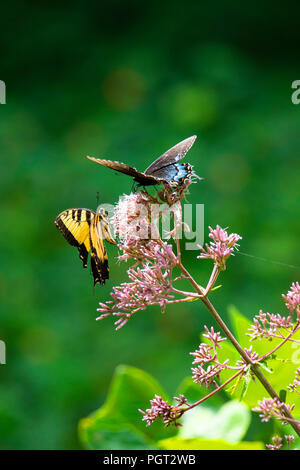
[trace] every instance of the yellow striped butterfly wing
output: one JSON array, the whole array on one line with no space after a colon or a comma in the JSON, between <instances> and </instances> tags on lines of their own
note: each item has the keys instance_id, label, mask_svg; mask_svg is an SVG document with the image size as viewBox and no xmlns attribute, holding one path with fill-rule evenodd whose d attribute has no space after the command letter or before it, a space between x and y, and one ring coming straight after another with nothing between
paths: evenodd
<instances>
[{"instance_id":1,"label":"yellow striped butterfly wing","mask_svg":"<svg viewBox=\"0 0 300 470\"><path fill-rule=\"evenodd\" d=\"M109 225L106 213L102 208L95 215L91 223L90 231L89 236L91 251L91 267L94 278L94 283L104 284L109 277L109 271L108 260L106 251L104 243L105 238L110 244L116 244L110 232Z\"/></svg>"},{"instance_id":2,"label":"yellow striped butterfly wing","mask_svg":"<svg viewBox=\"0 0 300 470\"><path fill-rule=\"evenodd\" d=\"M91 216L94 211L87 209L67 209L61 213L57 216L54 223L68 242L69 244L78 248L80 258L83 263L83 267L86 268L87 266L87 260L90 249L89 237Z\"/></svg>"},{"instance_id":3,"label":"yellow striped butterfly wing","mask_svg":"<svg viewBox=\"0 0 300 470\"><path fill-rule=\"evenodd\" d=\"M99 217L100 227L103 232L105 240L111 244L116 245L116 243L111 233L110 229L107 215L106 211L102 208L101 207L97 213Z\"/></svg>"},{"instance_id":4,"label":"yellow striped butterfly wing","mask_svg":"<svg viewBox=\"0 0 300 470\"><path fill-rule=\"evenodd\" d=\"M107 218L99 220L100 216L95 211L87 209L67 209L58 215L55 220L55 224L69 244L78 248L80 258L83 263L83 268L87 267L88 254L91 250L91 269L94 280L94 286L98 283L104 284L109 275L108 261L103 239L101 224L107 225L106 229L110 234ZM115 243L112 237L110 243ZM99 224L100 229L97 228Z\"/></svg>"}]
</instances>

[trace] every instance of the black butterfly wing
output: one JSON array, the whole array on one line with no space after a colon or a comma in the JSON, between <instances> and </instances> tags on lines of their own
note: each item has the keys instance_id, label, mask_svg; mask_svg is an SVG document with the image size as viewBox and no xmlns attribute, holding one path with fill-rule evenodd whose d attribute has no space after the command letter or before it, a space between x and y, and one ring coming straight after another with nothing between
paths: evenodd
<instances>
[{"instance_id":1,"label":"black butterfly wing","mask_svg":"<svg viewBox=\"0 0 300 470\"><path fill-rule=\"evenodd\" d=\"M152 185L157 183L155 176L147 175L126 164L120 162L107 160L103 159L94 158L94 157L87 156L87 158L91 160L104 166L133 177L135 181L142 185Z\"/></svg>"},{"instance_id":2,"label":"black butterfly wing","mask_svg":"<svg viewBox=\"0 0 300 470\"><path fill-rule=\"evenodd\" d=\"M177 144L167 151L153 162L145 171L145 175L149 176L151 175L157 178L165 180L165 174L168 182L168 173L160 171L164 168L174 164L181 160L192 146L197 137L194 135L184 140Z\"/></svg>"},{"instance_id":3,"label":"black butterfly wing","mask_svg":"<svg viewBox=\"0 0 300 470\"><path fill-rule=\"evenodd\" d=\"M164 181L170 184L179 184L185 180L191 173L190 167L181 164L177 164L186 154L193 144L197 136L192 136L177 144L167 151L152 163L143 173L128 165L120 162L96 158L87 156L90 160L112 169L130 176L138 183L143 186L158 184Z\"/></svg>"}]
</instances>

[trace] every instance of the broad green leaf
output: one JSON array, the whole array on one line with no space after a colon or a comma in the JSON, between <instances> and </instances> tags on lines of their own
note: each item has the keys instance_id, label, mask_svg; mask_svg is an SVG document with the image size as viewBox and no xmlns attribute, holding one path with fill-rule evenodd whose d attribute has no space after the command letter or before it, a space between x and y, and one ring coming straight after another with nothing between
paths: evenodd
<instances>
[{"instance_id":1,"label":"broad green leaf","mask_svg":"<svg viewBox=\"0 0 300 470\"><path fill-rule=\"evenodd\" d=\"M197 438L187 438L173 437L158 442L159 448L165 450L264 450L264 443L257 441L249 442L245 441L234 444L227 442L224 440L212 440Z\"/></svg>"},{"instance_id":2,"label":"broad green leaf","mask_svg":"<svg viewBox=\"0 0 300 470\"><path fill-rule=\"evenodd\" d=\"M120 421L115 422L113 419L102 419L97 421L92 418L85 418L80 421L80 436L86 448L93 449L127 450L138 449L151 449L155 448L154 445L150 445L149 441L142 435L138 431L135 427L127 423Z\"/></svg>"},{"instance_id":3,"label":"broad green leaf","mask_svg":"<svg viewBox=\"0 0 300 470\"><path fill-rule=\"evenodd\" d=\"M261 367L263 373L272 386L278 393L294 380L295 372L300 363L300 348L298 344L293 342L288 341L271 356L264 361ZM271 342L264 339L251 341L247 335L251 322L246 318L234 307L230 305L229 311L231 322L233 326L233 333L243 347L248 349L252 346L253 350L261 356L273 350L282 340L278 338L274 338ZM243 393L244 382L240 380L233 394L233 389L232 384L225 389L231 398L242 399L251 408L257 405L258 400L269 396L268 393L258 380L255 383L252 379L247 384L247 392ZM221 361L229 359L229 364L233 365L240 356L228 340L221 344L222 349L218 351L218 356ZM300 396L289 392L288 391L286 400L288 404L295 403L296 407L294 413L295 417L300 415ZM222 382L226 381L232 375L231 371L225 370L221 375ZM300 330L292 337L300 341Z\"/></svg>"},{"instance_id":4,"label":"broad green leaf","mask_svg":"<svg viewBox=\"0 0 300 470\"><path fill-rule=\"evenodd\" d=\"M162 396L163 399L170 400L158 382L145 372L139 369L128 366L122 365L117 367L108 393L107 399L103 406L86 418L80 421L79 426L79 434L85 446L99 449L112 448L108 443L110 436L117 448L140 448L149 445L153 446L156 440L174 435L177 432L175 427L166 428L160 420L155 421L151 426L147 427L145 421L142 421L142 415L137 409L145 409L150 407L149 401L154 398L155 394ZM134 447L128 447L129 444Z\"/></svg>"},{"instance_id":5,"label":"broad green leaf","mask_svg":"<svg viewBox=\"0 0 300 470\"><path fill-rule=\"evenodd\" d=\"M241 441L243 437L246 433L251 421L251 414L248 408L243 403L233 400L232 400L215 410L204 406L200 405L189 411L184 414L181 420L182 426L179 430L179 436L183 438L190 438L199 437L207 439L216 440L224 439L228 442L235 443Z\"/></svg>"},{"instance_id":6,"label":"broad green leaf","mask_svg":"<svg viewBox=\"0 0 300 470\"><path fill-rule=\"evenodd\" d=\"M251 322L244 316L240 313L238 309L233 305L229 305L228 308L229 317L233 328L233 333L236 338L240 344L243 348L248 346L249 341L249 337L245 335L248 331L248 330L251 326Z\"/></svg>"},{"instance_id":7,"label":"broad green leaf","mask_svg":"<svg viewBox=\"0 0 300 470\"><path fill-rule=\"evenodd\" d=\"M266 360L261 368L263 374L278 394L280 393L280 390L285 389L294 380L296 368L300 366L295 359L295 351L297 354L297 349L295 349L295 343L291 342L286 342L281 348L276 351L276 359L272 358ZM252 380L250 381L247 393L243 400L251 407L256 406L258 401L265 397L269 397L268 393L256 378L256 383ZM286 401L288 404L295 403L296 407L293 413L295 417L300 415L300 396L294 393L287 392ZM276 339L271 342L264 341L268 346L269 351L279 344L280 340ZM251 343L257 352L256 341ZM299 331L294 337L296 339L300 339Z\"/></svg>"},{"instance_id":8,"label":"broad green leaf","mask_svg":"<svg viewBox=\"0 0 300 470\"><path fill-rule=\"evenodd\" d=\"M284 389L280 390L279 397L281 402L286 402L287 393L286 390L282 390Z\"/></svg>"}]
</instances>

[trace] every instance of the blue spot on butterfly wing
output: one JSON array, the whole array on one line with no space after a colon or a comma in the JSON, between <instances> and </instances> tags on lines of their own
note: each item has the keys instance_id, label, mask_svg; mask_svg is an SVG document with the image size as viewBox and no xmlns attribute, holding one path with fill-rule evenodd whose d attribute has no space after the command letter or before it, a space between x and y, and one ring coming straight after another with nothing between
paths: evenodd
<instances>
[{"instance_id":1,"label":"blue spot on butterfly wing","mask_svg":"<svg viewBox=\"0 0 300 470\"><path fill-rule=\"evenodd\" d=\"M184 184L186 180L191 174L191 168L189 164L181 163L176 163L164 167L159 169L152 173L153 176L162 180L166 181L171 184Z\"/></svg>"}]
</instances>

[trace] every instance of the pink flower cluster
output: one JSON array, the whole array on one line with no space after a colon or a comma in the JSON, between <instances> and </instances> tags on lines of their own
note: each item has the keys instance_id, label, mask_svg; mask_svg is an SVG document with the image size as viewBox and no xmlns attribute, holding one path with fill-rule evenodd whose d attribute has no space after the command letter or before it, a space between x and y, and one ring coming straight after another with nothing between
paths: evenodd
<instances>
[{"instance_id":1,"label":"pink flower cluster","mask_svg":"<svg viewBox=\"0 0 300 470\"><path fill-rule=\"evenodd\" d=\"M201 245L199 247L202 252L197 258L212 259L221 271L226 269L226 262L229 257L234 254L234 250L238 248L238 241L243 238L239 235L234 233L228 234L226 230L217 225L215 230L209 227L210 232L209 237L213 240L210 244L206 244L204 249Z\"/></svg>"},{"instance_id":2,"label":"pink flower cluster","mask_svg":"<svg viewBox=\"0 0 300 470\"><path fill-rule=\"evenodd\" d=\"M270 450L280 450L283 444L282 442L282 438L278 436L275 436L272 438L273 444L267 444L266 447Z\"/></svg>"},{"instance_id":3,"label":"pink flower cluster","mask_svg":"<svg viewBox=\"0 0 300 470\"><path fill-rule=\"evenodd\" d=\"M245 348L244 350L247 355L252 361L252 362L256 362L258 360L259 356L259 355L257 352L253 351L253 347L251 345L249 349ZM241 359L237 361L237 365L241 367L246 365L247 367L248 363L242 358Z\"/></svg>"},{"instance_id":4,"label":"pink flower cluster","mask_svg":"<svg viewBox=\"0 0 300 470\"><path fill-rule=\"evenodd\" d=\"M282 315L276 314L264 313L261 309L258 315L255 316L253 320L254 324L249 328L250 333L246 334L251 337L250 342L258 338L260 339L264 337L271 340L274 337L278 337L278 330L283 329L289 332L292 328L293 324L291 316L285 317L280 316Z\"/></svg>"},{"instance_id":5,"label":"pink flower cluster","mask_svg":"<svg viewBox=\"0 0 300 470\"><path fill-rule=\"evenodd\" d=\"M291 392L295 392L295 391L299 393L300 395L300 366L296 371L296 375L294 380L293 383L288 386L287 385L287 389ZM298 390L299 388L299 392Z\"/></svg>"},{"instance_id":6,"label":"pink flower cluster","mask_svg":"<svg viewBox=\"0 0 300 470\"><path fill-rule=\"evenodd\" d=\"M294 282L287 294L282 294L283 299L285 300L285 304L291 314L285 317L279 314L265 313L260 309L259 314L254 317L253 324L249 330L251 332L246 334L251 337L250 341L257 339L266 338L270 340L274 337L285 339L282 333L280 330L284 330L289 334L294 333L300 326L300 286L298 282ZM294 311L297 313L297 323L295 329L292 316Z\"/></svg>"},{"instance_id":7,"label":"pink flower cluster","mask_svg":"<svg viewBox=\"0 0 300 470\"><path fill-rule=\"evenodd\" d=\"M159 305L163 311L169 299L174 297L171 293L172 286L170 279L172 270L176 264L176 258L170 245L162 242L158 243L150 240L143 248L143 253L144 259L140 265L136 264L128 269L128 275L131 282L127 282L113 288L113 290L110 294L113 300L108 301L105 303L99 303L100 307L96 310L103 313L96 320L101 320L111 315L119 317L115 323L117 330L124 326L132 315L140 310L144 310L150 305ZM136 250L134 255L138 256Z\"/></svg>"},{"instance_id":8,"label":"pink flower cluster","mask_svg":"<svg viewBox=\"0 0 300 470\"><path fill-rule=\"evenodd\" d=\"M292 285L290 289L286 295L282 294L283 299L285 300L285 304L291 314L295 311L297 315L298 321L300 321L300 286L299 282L294 282L296 283L292 283Z\"/></svg>"},{"instance_id":9,"label":"pink flower cluster","mask_svg":"<svg viewBox=\"0 0 300 470\"><path fill-rule=\"evenodd\" d=\"M102 314L96 320L100 320L112 315L119 317L115 323L117 330L125 325L131 316L139 310L145 310L148 305L159 305L163 311L168 301L174 297L171 293L172 287L171 281L172 277L171 273L177 263L177 259L173 251L172 245L162 241L156 226L157 220L157 213L151 209L151 197L143 192L128 195L123 196L118 202L113 219L115 230L120 239L119 246L121 253L118 260L126 260L131 259L135 260L135 264L128 269L128 276L130 281L114 287L111 293L112 300L99 304L100 308L96 309Z\"/></svg>"},{"instance_id":10,"label":"pink flower cluster","mask_svg":"<svg viewBox=\"0 0 300 470\"><path fill-rule=\"evenodd\" d=\"M184 411L184 408L180 408L184 405L188 403L184 395L180 394L180 396L173 398L179 403L175 406L171 405L166 401L163 400L161 396L155 395L154 399L150 400L151 408L147 409L146 412L139 410L143 415L143 421L147 421L147 426L151 425L155 420L161 418L167 428L172 422L177 428L181 424L176 421L180 418Z\"/></svg>"},{"instance_id":11,"label":"pink flower cluster","mask_svg":"<svg viewBox=\"0 0 300 470\"><path fill-rule=\"evenodd\" d=\"M279 450L282 448L283 444L283 439L279 436L274 436L272 439L273 444L267 444L266 447L270 450ZM294 436L292 435L285 435L284 437L286 441L287 445L287 448L291 447L290 446L294 441Z\"/></svg>"},{"instance_id":12,"label":"pink flower cluster","mask_svg":"<svg viewBox=\"0 0 300 470\"><path fill-rule=\"evenodd\" d=\"M281 420L286 424L285 419L283 412L283 407L289 411L293 410L295 405L290 406L286 404L281 402L276 398L264 398L263 400L258 402L258 407L253 408L253 411L260 413L260 417L262 422L268 422L271 418L275 418Z\"/></svg>"},{"instance_id":13,"label":"pink flower cluster","mask_svg":"<svg viewBox=\"0 0 300 470\"><path fill-rule=\"evenodd\" d=\"M197 365L197 367L192 369L194 382L209 387L219 375L221 371L227 368L228 359L224 363L218 362L217 352L217 348L221 348L220 343L226 340L226 338L222 338L219 332L214 331L213 327L209 330L205 325L204 327L206 332L203 336L207 338L213 344L202 343L199 345L199 349L194 352L190 353L194 358L193 364ZM206 368L202 367L206 365Z\"/></svg>"},{"instance_id":14,"label":"pink flower cluster","mask_svg":"<svg viewBox=\"0 0 300 470\"><path fill-rule=\"evenodd\" d=\"M197 368L192 368L193 377L192 375L192 377L194 382L203 385L207 388L211 386L212 382L213 384L216 379L218 379L221 372L223 370L226 368L228 361L227 359L223 364L219 363L215 365L209 365L206 369L204 368L200 365L199 364Z\"/></svg>"},{"instance_id":15,"label":"pink flower cluster","mask_svg":"<svg viewBox=\"0 0 300 470\"><path fill-rule=\"evenodd\" d=\"M124 195L121 197L116 205L114 213L111 222L115 230L116 236L117 234L121 240L134 240L149 239L151 236L151 226L150 222L151 206L150 202L147 196L140 192L138 193L132 193L129 195Z\"/></svg>"}]
</instances>

